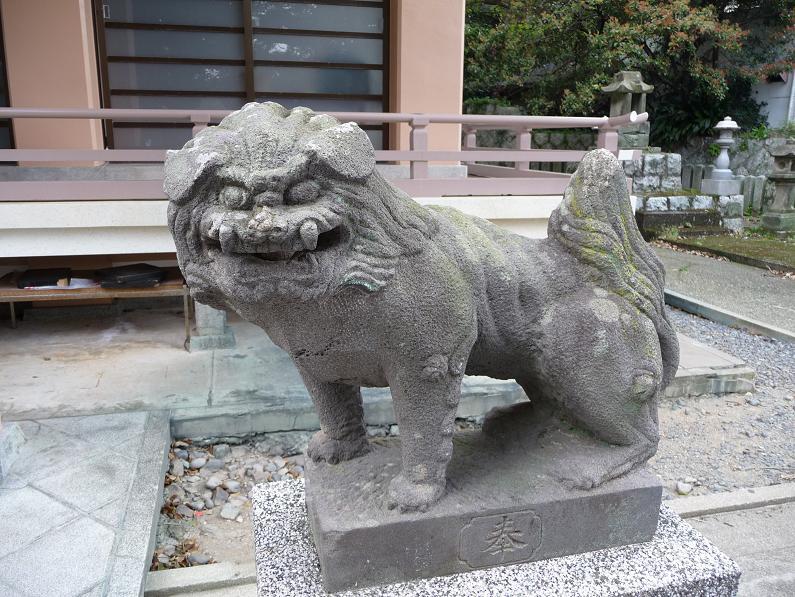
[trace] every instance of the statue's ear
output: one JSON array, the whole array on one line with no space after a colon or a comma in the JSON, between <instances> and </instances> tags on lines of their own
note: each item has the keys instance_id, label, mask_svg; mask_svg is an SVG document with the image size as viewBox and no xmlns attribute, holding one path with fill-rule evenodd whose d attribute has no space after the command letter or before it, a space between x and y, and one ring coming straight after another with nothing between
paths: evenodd
<instances>
[{"instance_id":1,"label":"statue's ear","mask_svg":"<svg viewBox=\"0 0 795 597\"><path fill-rule=\"evenodd\" d=\"M319 131L306 145L306 150L310 155L310 161L331 176L345 180L358 181L365 179L373 172L375 165L375 154L374 149L366 133L354 123L349 122Z\"/></svg>"},{"instance_id":2,"label":"statue's ear","mask_svg":"<svg viewBox=\"0 0 795 597\"><path fill-rule=\"evenodd\" d=\"M184 204L190 199L190 195L196 184L217 167L221 165L223 158L219 152L205 147L187 146L180 150L168 150L164 166L164 191L171 201L177 204Z\"/></svg>"}]
</instances>

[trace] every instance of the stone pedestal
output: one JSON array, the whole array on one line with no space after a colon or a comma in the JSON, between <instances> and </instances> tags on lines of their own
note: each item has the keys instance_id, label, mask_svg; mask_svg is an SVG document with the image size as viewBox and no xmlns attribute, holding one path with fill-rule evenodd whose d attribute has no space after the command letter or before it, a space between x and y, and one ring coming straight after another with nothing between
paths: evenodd
<instances>
[{"instance_id":1,"label":"stone pedestal","mask_svg":"<svg viewBox=\"0 0 795 597\"><path fill-rule=\"evenodd\" d=\"M230 348L235 346L235 336L227 324L227 313L197 302L195 306L196 329L195 334L190 337L190 350L194 351Z\"/></svg>"},{"instance_id":2,"label":"stone pedestal","mask_svg":"<svg viewBox=\"0 0 795 597\"><path fill-rule=\"evenodd\" d=\"M470 571L465 573L369 588L357 588L343 594L350 596L372 597L388 595L394 597L425 595L533 595L537 597L558 597L562 595L588 595L593 597L664 596L693 595L731 597L737 594L740 571L735 564L669 509L662 506L655 534L648 542L564 557ZM258 485L253 492L253 522L255 539L258 597L320 596L325 594L321 580L321 565L311 537L305 503L304 484L300 479ZM404 549L388 528L381 533L380 543L396 552ZM542 543L553 533L548 530L542 534ZM350 561L343 566L355 565Z\"/></svg>"},{"instance_id":3,"label":"stone pedestal","mask_svg":"<svg viewBox=\"0 0 795 597\"><path fill-rule=\"evenodd\" d=\"M641 469L591 490L571 489L572 484L590 483L590 470L598 475L618 462L614 461L617 448L604 444L555 417L534 411L528 402L488 416L483 430L456 433L446 495L426 512L404 513L387 508L386 497L389 483L400 470L400 442L396 437L374 443L370 454L336 465L308 463L306 470L306 504L323 574L324 588L331 591L424 578L555 557L648 541L656 529L662 489L656 477Z\"/></svg>"},{"instance_id":4,"label":"stone pedestal","mask_svg":"<svg viewBox=\"0 0 795 597\"><path fill-rule=\"evenodd\" d=\"M4 423L0 419L0 482L8 473L13 463L16 459L22 446L25 441L25 437L17 424L13 423Z\"/></svg>"}]
</instances>

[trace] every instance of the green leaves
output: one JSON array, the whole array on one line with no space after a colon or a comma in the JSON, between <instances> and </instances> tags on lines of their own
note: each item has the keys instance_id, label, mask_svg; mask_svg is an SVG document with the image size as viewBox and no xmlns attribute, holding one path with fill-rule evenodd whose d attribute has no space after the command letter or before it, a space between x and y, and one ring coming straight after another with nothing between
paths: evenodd
<instances>
[{"instance_id":1,"label":"green leaves","mask_svg":"<svg viewBox=\"0 0 795 597\"><path fill-rule=\"evenodd\" d=\"M728 113L746 128L759 122L759 107L750 97L751 83L766 70L792 68L792 13L795 0L773 0L760 9L758 0L725 0L717 2L690 0L467 0L464 97L467 111L479 111L485 104L505 104L521 107L526 113L576 115L606 113L609 102L599 89L619 70L640 70L645 80L656 87L648 105L653 117L653 144L676 145L689 135L703 133ZM665 130L655 124L658 118L664 122Z\"/></svg>"}]
</instances>

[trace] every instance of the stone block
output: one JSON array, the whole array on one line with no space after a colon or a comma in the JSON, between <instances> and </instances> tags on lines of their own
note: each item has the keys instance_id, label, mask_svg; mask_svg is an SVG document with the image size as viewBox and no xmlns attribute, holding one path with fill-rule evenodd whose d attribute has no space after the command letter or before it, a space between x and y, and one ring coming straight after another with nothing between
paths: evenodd
<instances>
[{"instance_id":1,"label":"stone block","mask_svg":"<svg viewBox=\"0 0 795 597\"><path fill-rule=\"evenodd\" d=\"M738 233L742 231L744 227L744 220L742 216L737 218L724 218L722 222L722 226L726 229L732 232Z\"/></svg>"},{"instance_id":2,"label":"stone block","mask_svg":"<svg viewBox=\"0 0 795 597\"><path fill-rule=\"evenodd\" d=\"M638 176L636 175L633 180L633 191L636 193L650 192L659 190L660 186L660 177L656 175L648 175Z\"/></svg>"},{"instance_id":3,"label":"stone block","mask_svg":"<svg viewBox=\"0 0 795 597\"><path fill-rule=\"evenodd\" d=\"M689 188L696 190L700 190L704 174L705 167L701 164L697 164L693 166L691 183Z\"/></svg>"},{"instance_id":4,"label":"stone block","mask_svg":"<svg viewBox=\"0 0 795 597\"><path fill-rule=\"evenodd\" d=\"M690 196L671 196L669 199L670 210L674 211L678 211L690 209Z\"/></svg>"},{"instance_id":5,"label":"stone block","mask_svg":"<svg viewBox=\"0 0 795 597\"><path fill-rule=\"evenodd\" d=\"M647 153L643 155L643 175L649 175L660 176L664 174L665 162L665 155L660 153Z\"/></svg>"},{"instance_id":6,"label":"stone block","mask_svg":"<svg viewBox=\"0 0 795 597\"><path fill-rule=\"evenodd\" d=\"M644 209L648 211L664 211L668 210L668 197L661 197L647 197L644 202Z\"/></svg>"},{"instance_id":7,"label":"stone block","mask_svg":"<svg viewBox=\"0 0 795 597\"><path fill-rule=\"evenodd\" d=\"M574 436L566 424L552 417L536 421L531 404L525 403L488 417L483 430L458 433L454 438L453 459L448 470L448 492L426 512L405 513L388 509L385 496L389 483L400 470L400 439L392 438L379 441L367 455L339 464L307 463L306 501L314 540L319 555L326 591L331 591L445 575L522 562L534 561L651 540L656 528L662 488L656 477L642 468L590 490L568 489L588 463L610 458L612 448L596 440Z\"/></svg>"},{"instance_id":8,"label":"stone block","mask_svg":"<svg viewBox=\"0 0 795 597\"><path fill-rule=\"evenodd\" d=\"M4 423L0 422L0 482L9 472L12 465L16 460L25 441L25 437L19 426L15 423Z\"/></svg>"},{"instance_id":9,"label":"stone block","mask_svg":"<svg viewBox=\"0 0 795 597\"><path fill-rule=\"evenodd\" d=\"M713 197L705 195L700 195L692 197L692 209L714 209L714 202Z\"/></svg>"},{"instance_id":10,"label":"stone block","mask_svg":"<svg viewBox=\"0 0 795 597\"><path fill-rule=\"evenodd\" d=\"M667 175L672 176L681 177L682 171L682 162L681 155L677 153L666 153L665 155Z\"/></svg>"},{"instance_id":11,"label":"stone block","mask_svg":"<svg viewBox=\"0 0 795 597\"><path fill-rule=\"evenodd\" d=\"M743 195L734 195L730 196L721 196L718 200L718 208L722 215L727 218L733 218L742 217L743 213Z\"/></svg>"},{"instance_id":12,"label":"stone block","mask_svg":"<svg viewBox=\"0 0 795 597\"><path fill-rule=\"evenodd\" d=\"M728 195L741 194L741 189L742 181L731 179L719 179L705 178L702 182L700 189L702 193L710 195Z\"/></svg>"},{"instance_id":13,"label":"stone block","mask_svg":"<svg viewBox=\"0 0 795 597\"><path fill-rule=\"evenodd\" d=\"M561 595L582 595L584 590L593 597L619 597L661 595L695 595L732 597L737 593L740 575L737 565L667 507L662 505L656 532L649 542L566 557L479 570L456 575L419 580L379 588L354 590L346 595L365 597L381 596L406 597L420 595L525 595L531 593L537 597L557 597ZM302 479L257 485L253 493L253 518L258 597L322 595L321 566L309 532ZM380 540L398 547L394 539L386 532Z\"/></svg>"},{"instance_id":14,"label":"stone block","mask_svg":"<svg viewBox=\"0 0 795 597\"><path fill-rule=\"evenodd\" d=\"M681 180L678 174L674 176L669 175L661 178L660 189L664 191L672 191L681 189Z\"/></svg>"}]
</instances>

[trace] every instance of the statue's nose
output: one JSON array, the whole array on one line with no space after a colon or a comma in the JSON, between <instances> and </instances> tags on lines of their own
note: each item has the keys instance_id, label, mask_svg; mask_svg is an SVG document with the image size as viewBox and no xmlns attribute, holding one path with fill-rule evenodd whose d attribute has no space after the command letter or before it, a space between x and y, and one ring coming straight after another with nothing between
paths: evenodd
<instances>
[{"instance_id":1,"label":"statue's nose","mask_svg":"<svg viewBox=\"0 0 795 597\"><path fill-rule=\"evenodd\" d=\"M262 208L252 217L248 224L249 230L255 234L273 240L277 240L282 237L287 229L286 222L271 210L267 208Z\"/></svg>"}]
</instances>

